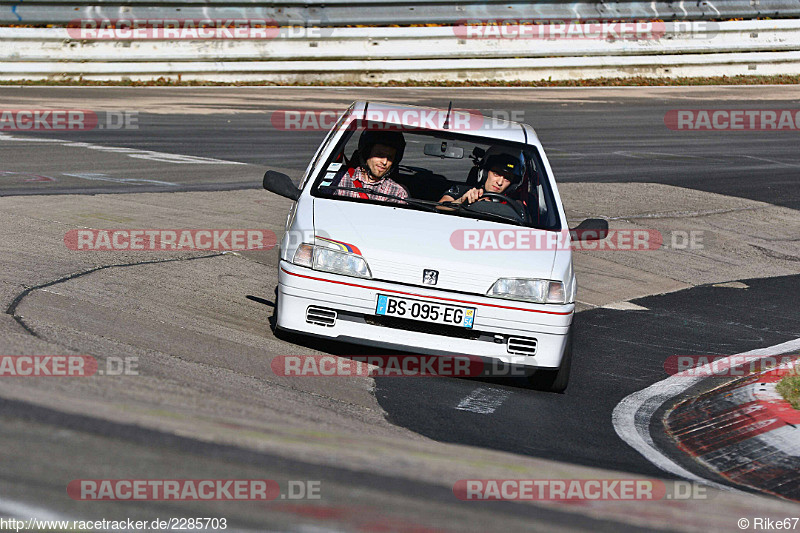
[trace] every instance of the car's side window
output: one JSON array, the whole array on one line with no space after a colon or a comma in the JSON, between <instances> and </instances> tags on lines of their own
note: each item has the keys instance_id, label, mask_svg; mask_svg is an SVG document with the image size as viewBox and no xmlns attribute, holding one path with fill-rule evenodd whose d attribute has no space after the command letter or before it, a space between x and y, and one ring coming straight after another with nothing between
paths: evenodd
<instances>
[{"instance_id":1,"label":"car's side window","mask_svg":"<svg viewBox=\"0 0 800 533\"><path fill-rule=\"evenodd\" d=\"M300 186L301 189L305 188L306 183L313 173L313 171L317 166L319 159L325 152L344 122L350 117L354 106L352 104L345 113L344 112L337 122L332 128L316 153Z\"/></svg>"},{"instance_id":2,"label":"car's side window","mask_svg":"<svg viewBox=\"0 0 800 533\"><path fill-rule=\"evenodd\" d=\"M557 230L561 229L553 196L549 182L541 173L542 165L536 153L526 151L525 156L528 164L529 180L527 191L527 206L531 220L534 226L542 229Z\"/></svg>"}]
</instances>

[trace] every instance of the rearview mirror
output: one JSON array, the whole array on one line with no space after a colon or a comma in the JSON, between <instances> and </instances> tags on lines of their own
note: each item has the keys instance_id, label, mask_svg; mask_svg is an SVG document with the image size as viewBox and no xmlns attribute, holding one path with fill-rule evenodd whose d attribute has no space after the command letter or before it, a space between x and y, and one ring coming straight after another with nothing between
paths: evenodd
<instances>
[{"instance_id":1,"label":"rearview mirror","mask_svg":"<svg viewBox=\"0 0 800 533\"><path fill-rule=\"evenodd\" d=\"M263 188L278 195L291 199L295 201L299 198L301 191L295 186L290 177L282 173L270 170L265 173L263 180Z\"/></svg>"},{"instance_id":2,"label":"rearview mirror","mask_svg":"<svg viewBox=\"0 0 800 533\"><path fill-rule=\"evenodd\" d=\"M606 238L608 234L608 221L601 219L591 218L585 220L575 228L570 229L570 235L572 240L577 241L581 241L600 240Z\"/></svg>"},{"instance_id":3,"label":"rearview mirror","mask_svg":"<svg viewBox=\"0 0 800 533\"><path fill-rule=\"evenodd\" d=\"M444 141L440 143L426 143L424 146L424 155L433 156L444 158L462 159L464 155L464 149L460 147L448 146L447 142Z\"/></svg>"}]
</instances>

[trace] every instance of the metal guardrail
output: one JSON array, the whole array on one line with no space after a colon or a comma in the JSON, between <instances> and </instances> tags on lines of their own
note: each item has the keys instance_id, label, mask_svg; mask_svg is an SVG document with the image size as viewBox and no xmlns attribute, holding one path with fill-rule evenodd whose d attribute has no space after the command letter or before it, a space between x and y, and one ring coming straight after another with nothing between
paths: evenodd
<instances>
[{"instance_id":1,"label":"metal guardrail","mask_svg":"<svg viewBox=\"0 0 800 533\"><path fill-rule=\"evenodd\" d=\"M60 28L0 28L0 38L5 44L0 50L0 61L5 63L61 61L65 63L104 62L148 62L153 60L183 62L200 61L315 61L324 67L324 62L346 60L405 60L507 58L534 58L578 56L613 56L782 51L800 51L800 19L767 21L668 23L653 26L638 39L607 39L570 37L560 33L547 38L512 34L505 38L495 38L493 33L468 36L465 29L450 27L347 28L321 29L298 34L286 28L266 39L223 39L189 40L146 39L82 40L79 28L71 31ZM618 29L620 25L609 25L611 30Z\"/></svg>"},{"instance_id":2,"label":"metal guardrail","mask_svg":"<svg viewBox=\"0 0 800 533\"><path fill-rule=\"evenodd\" d=\"M689 0L667 1L619 0L615 1L595 0L494 1L456 0L365 0L279 1L266 2L237 0L0 0L0 24L66 24L74 19L89 18L237 18L271 19L283 25L294 24L309 26L456 24L466 19L479 20L526 20L535 19L568 20L582 19L629 20L647 19L676 20L780 18L800 17L800 0Z\"/></svg>"},{"instance_id":3,"label":"metal guardrail","mask_svg":"<svg viewBox=\"0 0 800 533\"><path fill-rule=\"evenodd\" d=\"M152 39L81 40L65 28L0 28L0 80L60 78L151 80L160 77L188 80L233 81L268 81L280 83L345 82L381 82L393 80L443 81L448 80L527 80L641 76L661 77L754 74L800 74L800 20L761 20L753 21L670 23L659 26L651 38L631 40L622 39L610 40L570 38L468 38L462 28L444 27L373 28L332 28L296 33L284 28L270 39L174 40Z\"/></svg>"}]
</instances>

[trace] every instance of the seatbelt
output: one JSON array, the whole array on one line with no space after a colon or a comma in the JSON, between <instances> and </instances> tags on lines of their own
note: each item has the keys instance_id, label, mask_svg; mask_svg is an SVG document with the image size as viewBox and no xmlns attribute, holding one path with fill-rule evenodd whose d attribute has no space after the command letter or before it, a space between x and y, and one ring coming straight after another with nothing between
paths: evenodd
<instances>
[{"instance_id":1,"label":"seatbelt","mask_svg":"<svg viewBox=\"0 0 800 533\"><path fill-rule=\"evenodd\" d=\"M362 189L363 185L361 181L357 179L353 179L353 183L356 188ZM369 199L369 197L366 193L362 192L358 192L359 197L362 199ZM352 167L348 169L348 173L352 179L356 169Z\"/></svg>"}]
</instances>

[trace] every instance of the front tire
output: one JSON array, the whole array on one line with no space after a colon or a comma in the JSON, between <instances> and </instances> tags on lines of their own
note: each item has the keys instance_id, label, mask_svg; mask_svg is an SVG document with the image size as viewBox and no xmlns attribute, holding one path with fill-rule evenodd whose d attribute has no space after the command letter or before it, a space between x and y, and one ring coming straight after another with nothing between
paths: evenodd
<instances>
[{"instance_id":1,"label":"front tire","mask_svg":"<svg viewBox=\"0 0 800 533\"><path fill-rule=\"evenodd\" d=\"M536 370L527 378L530 385L537 390L542 390L557 393L563 393L566 389L568 385L571 371L572 347L572 328L570 328L564 352L560 366L556 369L548 370L542 369Z\"/></svg>"},{"instance_id":2,"label":"front tire","mask_svg":"<svg viewBox=\"0 0 800 533\"><path fill-rule=\"evenodd\" d=\"M276 286L275 295L275 306L271 326L274 337L283 341L296 344L297 334L278 327L279 311L279 292Z\"/></svg>"}]
</instances>

